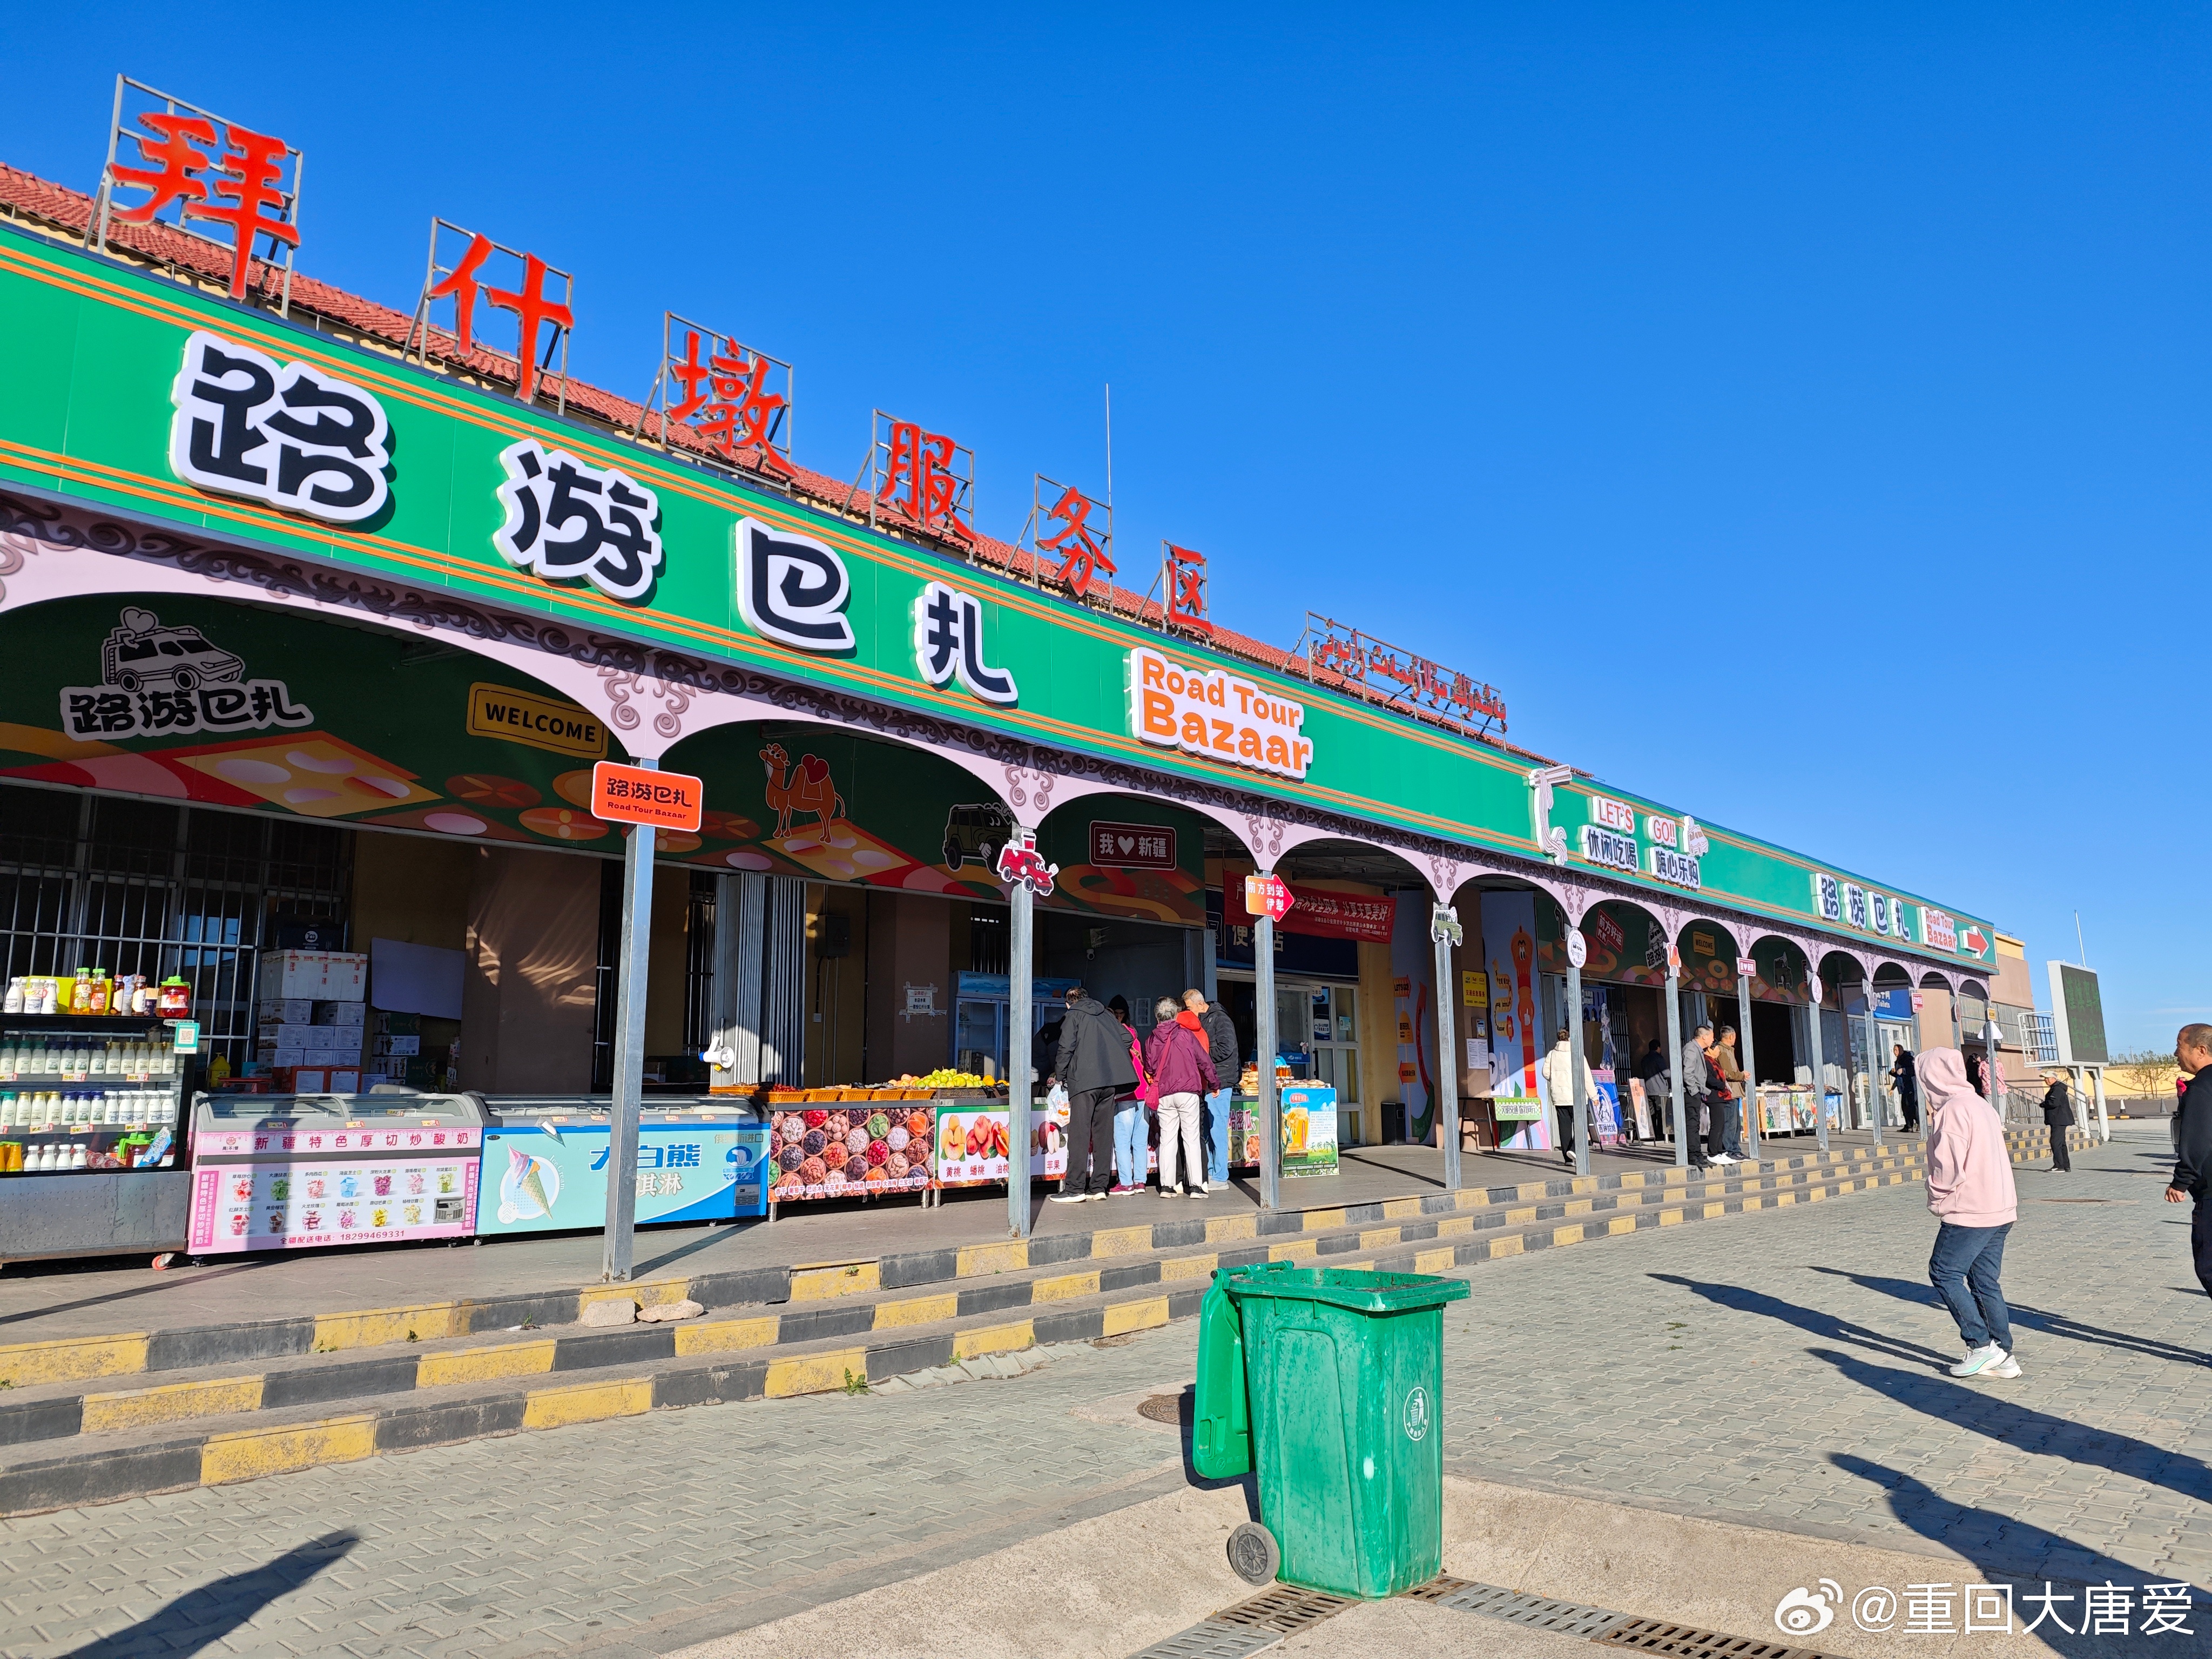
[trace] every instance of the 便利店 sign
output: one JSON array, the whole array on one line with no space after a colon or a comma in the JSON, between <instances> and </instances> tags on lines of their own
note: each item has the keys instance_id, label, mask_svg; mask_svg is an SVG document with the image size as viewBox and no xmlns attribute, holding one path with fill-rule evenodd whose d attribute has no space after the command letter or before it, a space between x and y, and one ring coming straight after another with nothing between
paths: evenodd
<instances>
[{"instance_id":1,"label":"\u4fbf\u5229\u5e97 sign","mask_svg":"<svg viewBox=\"0 0 2212 1659\"><path fill-rule=\"evenodd\" d=\"M701 828L703 802L703 781L695 776L601 761L593 768L591 811L599 819L694 833Z\"/></svg>"}]
</instances>

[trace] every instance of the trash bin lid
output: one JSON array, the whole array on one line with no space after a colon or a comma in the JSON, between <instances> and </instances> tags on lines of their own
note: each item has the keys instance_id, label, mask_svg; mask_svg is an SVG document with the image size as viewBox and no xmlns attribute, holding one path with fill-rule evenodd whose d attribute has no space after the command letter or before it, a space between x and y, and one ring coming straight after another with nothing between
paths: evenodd
<instances>
[{"instance_id":1,"label":"trash bin lid","mask_svg":"<svg viewBox=\"0 0 2212 1659\"><path fill-rule=\"evenodd\" d=\"M1431 1275L1388 1273L1348 1268L1292 1268L1279 1263L1264 1263L1221 1274L1221 1285L1232 1297L1262 1297L1323 1303L1367 1312L1389 1313L1435 1307L1470 1295L1471 1287L1468 1281Z\"/></svg>"}]
</instances>

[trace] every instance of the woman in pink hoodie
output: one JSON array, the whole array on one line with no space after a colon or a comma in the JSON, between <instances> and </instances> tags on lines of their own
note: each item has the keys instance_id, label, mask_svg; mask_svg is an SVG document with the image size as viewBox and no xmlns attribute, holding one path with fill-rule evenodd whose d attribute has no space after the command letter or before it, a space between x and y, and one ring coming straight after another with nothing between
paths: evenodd
<instances>
[{"instance_id":1,"label":"woman in pink hoodie","mask_svg":"<svg viewBox=\"0 0 2212 1659\"><path fill-rule=\"evenodd\" d=\"M1929 1206L1942 1222L1929 1262L1929 1279L1953 1312L1969 1351L1950 1375L2009 1377L2020 1376L2000 1280L2004 1244L2018 1213L2014 1182L2001 1121L1993 1107L1970 1084L1960 1050L1944 1047L1923 1053L1916 1064L1926 1124L1925 1156Z\"/></svg>"}]
</instances>

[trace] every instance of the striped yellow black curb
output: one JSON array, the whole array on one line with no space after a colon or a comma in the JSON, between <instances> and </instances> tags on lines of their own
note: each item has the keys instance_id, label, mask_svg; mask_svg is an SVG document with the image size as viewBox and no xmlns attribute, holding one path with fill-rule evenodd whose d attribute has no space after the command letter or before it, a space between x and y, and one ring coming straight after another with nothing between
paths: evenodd
<instances>
[{"instance_id":1,"label":"striped yellow black curb","mask_svg":"<svg viewBox=\"0 0 2212 1659\"><path fill-rule=\"evenodd\" d=\"M988 1279L1064 1263L1100 1261L1209 1244L1230 1246L1506 1207L1523 1209L1571 1199L1688 1183L1692 1171L1668 1167L1581 1177L1568 1176L1345 1206L1163 1220L1129 1226L897 1254L863 1261L768 1267L521 1295L445 1301L266 1321L0 1345L0 1382L14 1386L87 1382L149 1373L248 1365L259 1361L500 1333L521 1326L548 1328L576 1324L592 1302L625 1297L647 1305L691 1299L711 1310L790 1306L801 1310L896 1291ZM1870 1147L1853 1147L1762 1161L1762 1170L1790 1171L1827 1167L1875 1154ZM1917 1152L1917 1143L1894 1142L1881 1155ZM2045 1144L2037 1130L2033 1156L2043 1156Z\"/></svg>"},{"instance_id":2,"label":"striped yellow black curb","mask_svg":"<svg viewBox=\"0 0 2212 1659\"><path fill-rule=\"evenodd\" d=\"M1647 1210L1693 1193L1710 1207L1750 1188L1805 1184L1816 1174L1851 1176L1908 1165L1905 1153L1825 1165L1820 1171L1747 1165L1718 1179L1685 1183L1677 1171L1631 1174L1607 1190L1589 1178L1553 1183L1563 1195L1538 1201L1420 1214L1419 1201L1380 1206L1407 1212L1404 1218L1367 1226L1343 1208L1305 1212L1293 1218L1340 1223L1330 1231L1304 1231L1241 1244L1222 1241L1249 1237L1246 1228L1219 1225L1225 1218L1177 1230L1209 1241L1185 1255L1117 1260L1056 1273L1048 1268L907 1297L890 1293L793 1303L777 1311L519 1338L483 1346L357 1358L324 1358L267 1370L0 1402L0 1448L88 1434L145 1431L165 1425L478 1383L880 1336L949 1321L1054 1306L1150 1285L1204 1285L1217 1268L1269 1260L1323 1262L1345 1255L1573 1220L1618 1232L1637 1224L1618 1212L1631 1205ZM1154 1237L1155 1228L1129 1228L1091 1238L1116 1249ZM1548 1183L1528 1183L1489 1194L1535 1196ZM1453 1260L1450 1249L1431 1249L1424 1259Z\"/></svg>"},{"instance_id":3,"label":"striped yellow black curb","mask_svg":"<svg viewBox=\"0 0 2212 1659\"><path fill-rule=\"evenodd\" d=\"M1062 1309L1042 1304L1015 1320L955 1316L956 1328L869 1342L810 1344L805 1352L688 1360L677 1355L627 1375L488 1391L479 1382L464 1398L413 1401L301 1422L225 1427L0 1467L0 1516L19 1515L205 1485L216 1485L410 1449L641 1414L651 1410L833 1391L986 1355L1157 1328L1198 1312L1212 1270L1182 1282L1130 1286L1128 1293L1103 1292ZM1623 1214L1594 1209L1580 1220L1530 1221L1520 1231L1495 1237L1391 1237L1389 1228L1346 1233L1348 1247L1328 1258L1333 1265L1435 1273L1646 1230L1801 1203L1918 1180L1918 1170L1899 1158L1856 1161L1887 1166L1779 1186L1790 1172L1765 1170L1759 1179L1777 1189L1712 1198L1666 1191L1682 1183L1653 1182L1655 1202ZM1223 1253L1214 1265L1235 1266Z\"/></svg>"}]
</instances>

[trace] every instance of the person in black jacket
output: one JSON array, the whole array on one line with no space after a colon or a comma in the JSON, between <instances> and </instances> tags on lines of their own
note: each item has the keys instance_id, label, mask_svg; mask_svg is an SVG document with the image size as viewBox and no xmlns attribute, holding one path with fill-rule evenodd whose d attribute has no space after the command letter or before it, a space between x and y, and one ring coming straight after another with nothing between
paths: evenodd
<instances>
[{"instance_id":1,"label":"person in black jacket","mask_svg":"<svg viewBox=\"0 0 2212 1659\"><path fill-rule=\"evenodd\" d=\"M2052 1172L2071 1171L2067 1132L2076 1121L2067 1085L2058 1073L2045 1073L2049 1086L2042 1103L2044 1118L2048 1128L2052 1156Z\"/></svg>"},{"instance_id":2,"label":"person in black jacket","mask_svg":"<svg viewBox=\"0 0 2212 1659\"><path fill-rule=\"evenodd\" d=\"M2194 1200L2191 1240L2195 1272L2209 1294L2212 1294L2212 1209L2206 1205L2207 1190L2212 1188L2212 1024L2193 1024L2182 1029L2177 1039L2176 1059L2182 1070L2192 1074L2189 1087L2179 1104L2174 1133L2176 1158L2166 1196L2169 1203Z\"/></svg>"},{"instance_id":3,"label":"person in black jacket","mask_svg":"<svg viewBox=\"0 0 2212 1659\"><path fill-rule=\"evenodd\" d=\"M1919 1110L1917 1097L1917 1082L1913 1057L1901 1044L1893 1045L1893 1061L1889 1073L1898 1097L1905 1128L1909 1133L1918 1131Z\"/></svg>"},{"instance_id":4,"label":"person in black jacket","mask_svg":"<svg viewBox=\"0 0 2212 1659\"><path fill-rule=\"evenodd\" d=\"M1116 1097L1133 1088L1138 1079L1132 1054L1133 1039L1127 1029L1081 986L1069 988L1053 1075L1068 1091L1071 1114L1067 1138L1068 1165L1059 1192L1051 1195L1053 1202L1075 1202L1105 1198L1113 1182L1113 1137Z\"/></svg>"},{"instance_id":5,"label":"person in black jacket","mask_svg":"<svg viewBox=\"0 0 2212 1659\"><path fill-rule=\"evenodd\" d=\"M1208 1041L1209 1056L1216 1074L1218 1087L1206 1097L1201 1110L1202 1134L1207 1162L1206 1177L1209 1183L1225 1183L1229 1175L1228 1122L1231 1099L1240 1075L1240 1051L1235 1024L1225 1010L1211 1005L1198 988L1187 988L1182 997L1184 1007L1199 1017Z\"/></svg>"}]
</instances>

